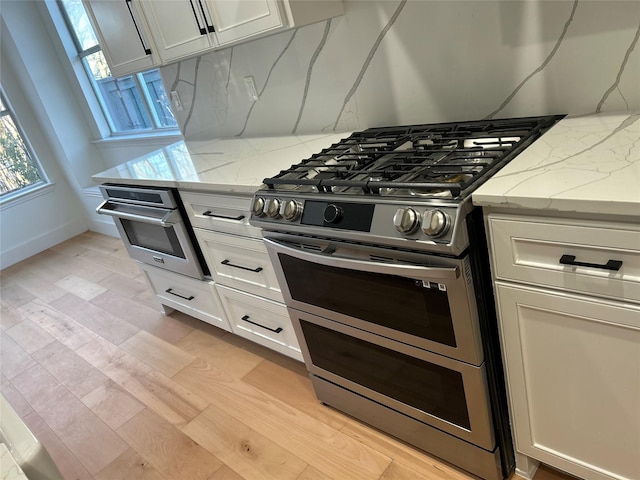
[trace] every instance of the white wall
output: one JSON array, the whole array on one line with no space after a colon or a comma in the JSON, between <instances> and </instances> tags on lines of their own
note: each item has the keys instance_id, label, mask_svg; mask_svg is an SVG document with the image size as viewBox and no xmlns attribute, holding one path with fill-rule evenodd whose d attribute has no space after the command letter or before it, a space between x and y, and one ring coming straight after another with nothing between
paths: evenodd
<instances>
[{"instance_id":1,"label":"white wall","mask_svg":"<svg viewBox=\"0 0 640 480\"><path fill-rule=\"evenodd\" d=\"M30 143L53 185L34 197L30 196L28 200L17 199L0 204L0 268L6 267L80 233L87 229L85 212L75 190L70 185L64 173L60 168L57 161L22 90L21 85L13 74L5 49L10 41L2 34L2 44L0 70L0 80Z\"/></svg>"},{"instance_id":2,"label":"white wall","mask_svg":"<svg viewBox=\"0 0 640 480\"><path fill-rule=\"evenodd\" d=\"M107 234L118 235L110 218L97 215L94 210L101 200L91 176L99 172L176 140L176 137L155 139L149 142L144 140L95 142L104 132L104 123L95 121L66 52L65 47L55 30L54 24L49 12L58 8L54 1L2 0L0 7L0 49L1 57L0 80L5 87L24 129L54 186L52 191L24 202L8 202L0 208L0 268L6 267L89 229Z\"/></svg>"},{"instance_id":3,"label":"white wall","mask_svg":"<svg viewBox=\"0 0 640 480\"><path fill-rule=\"evenodd\" d=\"M352 130L378 126L564 113L577 114L640 108L640 47L637 36L640 25L640 2L608 0L575 1L510 1L346 0L346 15L180 62L161 69L166 86L179 92L185 111L176 113L186 138L222 137ZM255 103L248 98L242 77L253 75L261 97Z\"/></svg>"}]
</instances>

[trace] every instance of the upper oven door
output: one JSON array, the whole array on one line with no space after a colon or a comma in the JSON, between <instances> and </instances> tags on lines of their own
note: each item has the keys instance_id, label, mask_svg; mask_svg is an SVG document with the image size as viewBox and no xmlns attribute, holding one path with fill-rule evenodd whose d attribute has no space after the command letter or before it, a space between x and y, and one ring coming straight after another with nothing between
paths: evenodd
<instances>
[{"instance_id":1,"label":"upper oven door","mask_svg":"<svg viewBox=\"0 0 640 480\"><path fill-rule=\"evenodd\" d=\"M427 350L480 366L483 359L476 304L467 261L373 247L265 232L265 242L277 275L287 305L291 307Z\"/></svg>"},{"instance_id":2,"label":"upper oven door","mask_svg":"<svg viewBox=\"0 0 640 480\"><path fill-rule=\"evenodd\" d=\"M202 279L203 273L199 260L189 237L188 230L181 217L179 210L175 209L170 210L158 208L124 204L107 200L97 209L98 213L112 216L130 256L138 261L152 265L195 278Z\"/></svg>"}]
</instances>

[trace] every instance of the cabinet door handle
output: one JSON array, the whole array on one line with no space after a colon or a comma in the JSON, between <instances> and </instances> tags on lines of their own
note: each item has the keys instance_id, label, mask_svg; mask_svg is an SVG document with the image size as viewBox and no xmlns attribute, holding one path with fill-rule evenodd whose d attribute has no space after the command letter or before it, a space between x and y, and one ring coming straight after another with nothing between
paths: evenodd
<instances>
[{"instance_id":1,"label":"cabinet door handle","mask_svg":"<svg viewBox=\"0 0 640 480\"><path fill-rule=\"evenodd\" d=\"M203 211L202 215L210 217L226 219L239 221L244 219L245 217L244 215L232 216L228 216L216 214L214 214L210 211L212 210L208 210L204 212Z\"/></svg>"},{"instance_id":2,"label":"cabinet door handle","mask_svg":"<svg viewBox=\"0 0 640 480\"><path fill-rule=\"evenodd\" d=\"M257 326L262 328L273 332L278 334L283 331L283 328L279 327L275 329L270 328L253 321L252 321L248 315L244 315L241 319L246 322Z\"/></svg>"},{"instance_id":3,"label":"cabinet door handle","mask_svg":"<svg viewBox=\"0 0 640 480\"><path fill-rule=\"evenodd\" d=\"M200 21L196 12L196 10L192 0L188 0L191 6L193 14L195 18L198 29L200 34L205 36L207 32L205 28L204 28L200 25Z\"/></svg>"},{"instance_id":4,"label":"cabinet door handle","mask_svg":"<svg viewBox=\"0 0 640 480\"><path fill-rule=\"evenodd\" d=\"M202 0L198 0L199 5L207 28L208 33L215 33L215 28L213 22L212 20L211 22L211 26L207 20L207 18L204 7L202 3Z\"/></svg>"},{"instance_id":5,"label":"cabinet door handle","mask_svg":"<svg viewBox=\"0 0 640 480\"><path fill-rule=\"evenodd\" d=\"M126 4L131 17L133 23L139 38L144 51L146 55L151 55L152 52L151 49L146 46L140 30L135 18L131 5L132 0L126 0Z\"/></svg>"},{"instance_id":6,"label":"cabinet door handle","mask_svg":"<svg viewBox=\"0 0 640 480\"><path fill-rule=\"evenodd\" d=\"M619 271L623 264L623 262L618 260L608 260L606 264L597 264L584 262L580 262L576 261L576 256L566 254L561 256L559 263L564 265L581 266L602 269L614 271Z\"/></svg>"},{"instance_id":7,"label":"cabinet door handle","mask_svg":"<svg viewBox=\"0 0 640 480\"><path fill-rule=\"evenodd\" d=\"M223 265L245 270L257 273L261 272L263 269L262 267L258 267L254 269L234 264L231 263L230 260L226 259L221 262L222 266Z\"/></svg>"},{"instance_id":8,"label":"cabinet door handle","mask_svg":"<svg viewBox=\"0 0 640 480\"><path fill-rule=\"evenodd\" d=\"M194 300L195 296L191 296L187 297L174 292L172 288L169 288L165 290L165 292L175 296L179 297L188 301Z\"/></svg>"}]
</instances>

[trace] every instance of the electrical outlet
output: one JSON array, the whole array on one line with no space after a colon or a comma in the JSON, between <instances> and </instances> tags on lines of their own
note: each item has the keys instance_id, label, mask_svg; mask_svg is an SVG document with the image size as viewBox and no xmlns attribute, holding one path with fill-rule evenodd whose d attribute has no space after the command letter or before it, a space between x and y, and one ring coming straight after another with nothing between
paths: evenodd
<instances>
[{"instance_id":1,"label":"electrical outlet","mask_svg":"<svg viewBox=\"0 0 640 480\"><path fill-rule=\"evenodd\" d=\"M255 101L259 100L259 96L256 87L255 81L253 77L254 76L247 76L243 78L248 96L250 100Z\"/></svg>"},{"instance_id":2,"label":"electrical outlet","mask_svg":"<svg viewBox=\"0 0 640 480\"><path fill-rule=\"evenodd\" d=\"M175 90L170 92L170 95L172 103L174 107L177 111L183 111L183 106L180 99L178 92Z\"/></svg>"}]
</instances>

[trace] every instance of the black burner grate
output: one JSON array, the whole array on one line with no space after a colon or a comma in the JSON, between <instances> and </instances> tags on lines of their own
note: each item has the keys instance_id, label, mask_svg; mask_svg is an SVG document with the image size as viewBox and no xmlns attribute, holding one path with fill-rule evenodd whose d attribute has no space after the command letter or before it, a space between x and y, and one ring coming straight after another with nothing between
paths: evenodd
<instances>
[{"instance_id":1,"label":"black burner grate","mask_svg":"<svg viewBox=\"0 0 640 480\"><path fill-rule=\"evenodd\" d=\"M263 180L269 190L293 190L305 193L320 192L342 194L401 196L409 195L444 196L451 198L463 198L530 144L563 116L545 116L524 118L376 128L371 128L354 134L270 178Z\"/></svg>"}]
</instances>

